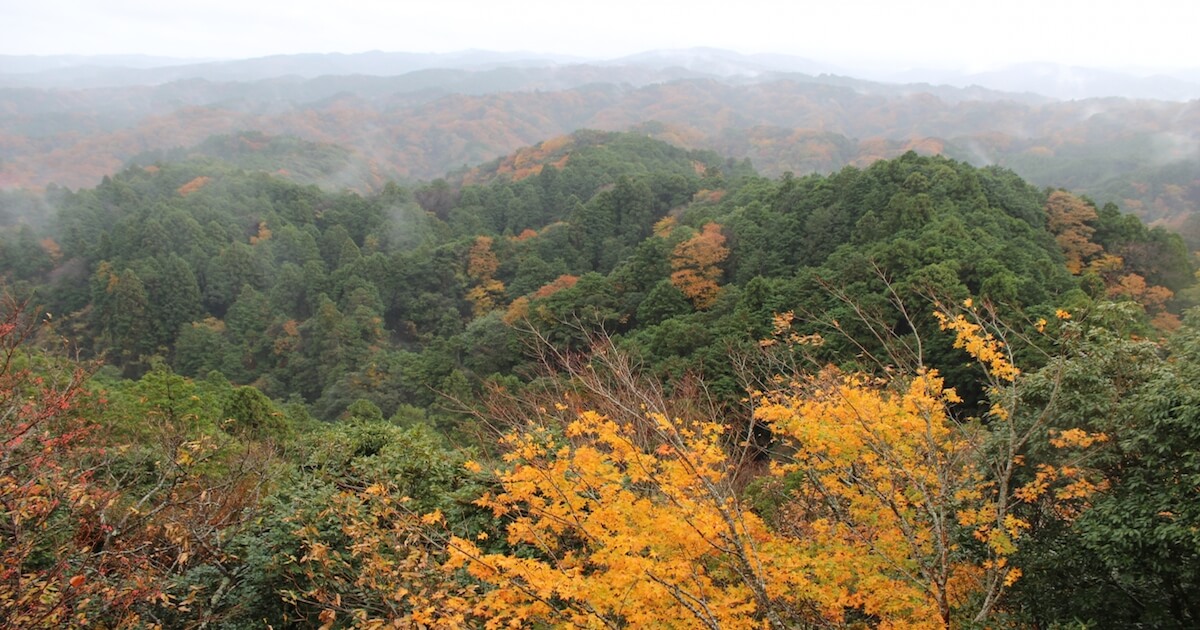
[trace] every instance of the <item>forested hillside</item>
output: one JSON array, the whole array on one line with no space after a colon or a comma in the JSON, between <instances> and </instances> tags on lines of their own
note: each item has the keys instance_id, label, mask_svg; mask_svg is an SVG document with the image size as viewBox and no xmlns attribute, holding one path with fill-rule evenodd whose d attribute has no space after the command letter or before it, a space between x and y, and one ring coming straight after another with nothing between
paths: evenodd
<instances>
[{"instance_id":1,"label":"forested hillside","mask_svg":"<svg viewBox=\"0 0 1200 630\"><path fill-rule=\"evenodd\" d=\"M530 318L565 340L581 322L636 340L661 368L728 371L727 348L766 335L771 314L801 303L819 313L833 308L821 285L856 286L855 300L876 300L881 286L872 267L879 266L893 283L956 298L975 295L1015 310L1054 304L1072 290L1137 299L1166 327L1179 309L1172 296L1192 282L1189 258L1178 237L1146 227L1110 206L1098 210L1068 193L1043 194L1009 172L914 155L825 177L762 179L744 165L632 135L582 131L463 175L461 184L440 181L410 190L392 185L379 194L331 193L206 161L129 169L92 190L63 194L55 225L44 235L20 228L10 234L12 279L46 284L40 298L89 353L136 377L158 356L189 377L215 370L282 400L295 395L316 406L320 418L333 419L359 396L370 400L390 416L401 403L429 407L442 380L465 383L512 371L520 359L510 322ZM420 383L402 383L419 365Z\"/></svg>"},{"instance_id":2,"label":"forested hillside","mask_svg":"<svg viewBox=\"0 0 1200 630\"><path fill-rule=\"evenodd\" d=\"M825 174L763 176L747 161L665 143L642 134L579 130L424 184L374 184L370 168L350 171L365 191L329 190L314 184L345 155L328 146L256 135L218 137L193 150L147 154L92 188L48 190L45 198L5 192L0 264L7 293L0 372L0 529L0 617L17 627L111 626L214 627L921 627L1190 626L1196 624L1198 432L1195 383L1200 364L1194 261L1180 236L1065 190L1035 187L1008 169L907 152Z\"/></svg>"},{"instance_id":3,"label":"forested hillside","mask_svg":"<svg viewBox=\"0 0 1200 630\"><path fill-rule=\"evenodd\" d=\"M476 70L422 70L398 76L350 76L290 77L222 82L193 78L158 85L83 89L0 88L0 188L89 187L129 164L186 152L220 156L275 173L281 168L301 182L374 194L389 179L412 183L506 155L524 146L583 128L639 132L686 148L714 150L725 157L748 158L764 175L831 173L847 165L863 166L913 150L923 154L941 154L980 166L996 164L1010 168L1037 185L1059 187L1117 203L1147 220L1182 227L1197 205L1197 102L1160 102L1111 98L1056 101L1032 95L922 84L894 85L834 76L778 73L721 78L669 67L568 65L561 67L499 68ZM207 141L212 136L230 136L246 130L330 146L309 153L293 140ZM294 152L280 164L265 164L288 151Z\"/></svg>"}]
</instances>

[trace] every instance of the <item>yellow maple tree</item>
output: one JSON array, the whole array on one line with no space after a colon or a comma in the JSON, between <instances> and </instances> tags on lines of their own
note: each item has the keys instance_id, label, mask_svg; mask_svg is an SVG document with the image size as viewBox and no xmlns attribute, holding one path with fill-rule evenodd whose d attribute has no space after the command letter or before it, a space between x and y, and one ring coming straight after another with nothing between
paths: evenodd
<instances>
[{"instance_id":1,"label":"yellow maple tree","mask_svg":"<svg viewBox=\"0 0 1200 630\"><path fill-rule=\"evenodd\" d=\"M863 375L829 369L774 392L761 394L757 415L793 450L787 462L774 465L773 475L801 475L803 491L791 494L786 513L796 516L795 536L810 540L823 571L820 581L846 592L844 605L896 624L920 625L919 619L949 623L953 611L976 587L980 568L959 548L957 508L981 481L968 456L970 442L958 436L946 408L959 400L932 369L904 383L887 384Z\"/></svg>"},{"instance_id":2,"label":"yellow maple tree","mask_svg":"<svg viewBox=\"0 0 1200 630\"><path fill-rule=\"evenodd\" d=\"M999 573L1003 587L1019 575L1004 563L1023 525L1008 517L997 535L987 517L995 494L985 490L971 435L952 418L949 408L959 400L933 369L883 380L830 367L810 375L777 376L769 390L753 393L754 420L779 438L777 459L758 479L781 507L770 524L748 506L739 473L747 460L748 437L731 435L729 425L711 419L690 420L668 415L624 392L602 401L612 413L600 413L577 400L567 400L539 422L505 436L505 466L495 472L500 488L478 501L507 523L508 552L485 553L468 539L451 540L451 565L492 586L476 609L496 626L548 624L563 627L779 627L847 623L864 616L892 628L946 627L951 620L975 615L959 609L985 589L991 573ZM966 340L995 369L1008 369L996 342ZM968 554L962 543L981 538L989 551Z\"/></svg>"},{"instance_id":3,"label":"yellow maple tree","mask_svg":"<svg viewBox=\"0 0 1200 630\"><path fill-rule=\"evenodd\" d=\"M477 606L493 627L549 624L560 627L659 627L758 628L765 622L785 628L786 601L807 602L810 591L801 548L775 535L740 503L732 484L733 463L724 447L725 427L713 422L689 422L649 412L638 423L623 423L586 409L560 431L541 425L505 437L507 469L498 473L501 490L478 501L508 522L507 544L523 553L484 553L471 540L451 540L452 567L465 567L473 577L494 586Z\"/></svg>"}]
</instances>

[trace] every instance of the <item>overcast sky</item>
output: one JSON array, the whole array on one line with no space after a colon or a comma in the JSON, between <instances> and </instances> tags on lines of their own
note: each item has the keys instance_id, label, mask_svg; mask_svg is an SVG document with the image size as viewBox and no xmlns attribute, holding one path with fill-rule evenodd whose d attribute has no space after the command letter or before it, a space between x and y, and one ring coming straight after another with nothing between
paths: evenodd
<instances>
[{"instance_id":1,"label":"overcast sky","mask_svg":"<svg viewBox=\"0 0 1200 630\"><path fill-rule=\"evenodd\" d=\"M607 0L601 2L566 0L426 0L212 0L179 2L172 0L0 0L0 54L143 54L186 57L235 58L283 53L388 51L447 52L471 48L561 53L592 57L612 57L650 49L712 46L746 53L773 52L800 55L831 62L982 68L1019 61L1046 61L1102 67L1200 67L1200 3L1195 0L1119 2L1107 0L827 0L816 2L796 0Z\"/></svg>"}]
</instances>

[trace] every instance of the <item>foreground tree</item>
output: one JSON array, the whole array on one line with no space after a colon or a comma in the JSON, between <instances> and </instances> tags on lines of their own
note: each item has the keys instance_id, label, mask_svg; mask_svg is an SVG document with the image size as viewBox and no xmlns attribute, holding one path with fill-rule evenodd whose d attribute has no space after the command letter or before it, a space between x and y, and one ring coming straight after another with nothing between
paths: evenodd
<instances>
[{"instance_id":1,"label":"foreground tree","mask_svg":"<svg viewBox=\"0 0 1200 630\"><path fill-rule=\"evenodd\" d=\"M519 425L503 439L505 465L495 472L500 488L477 501L506 522L506 549L490 552L461 537L450 541L451 565L494 587L482 596L480 607L496 623L584 626L747 627L869 623L889 627L937 627L988 622L1022 572L1010 562L1029 526L1018 508L1032 501L1050 502L1070 513L1097 488L1086 469L1044 457L1034 475L1022 466L1031 444L1053 426L1055 447L1086 448L1106 437L1053 416L1053 403L1027 409L1018 394L1021 374L1005 335L1015 334L970 302L937 312L943 325L977 364L988 394L985 418L958 418L959 397L934 370L922 365L919 351L879 376L834 368L778 373L749 398L753 421L737 430L690 407L669 401L655 385L640 381L612 347L599 347L589 368L573 370L574 391L539 406L533 423ZM764 430L775 437L768 467L753 446ZM821 343L820 337L791 335L788 318L780 318L780 332L794 345ZM745 484L754 476L757 489L747 494Z\"/></svg>"},{"instance_id":2,"label":"foreground tree","mask_svg":"<svg viewBox=\"0 0 1200 630\"><path fill-rule=\"evenodd\" d=\"M121 626L137 622L136 606L157 593L156 572L147 557L119 545L106 548L105 542L113 533L103 514L118 495L97 482L95 468L87 464L97 426L83 415L88 400L82 385L87 375L82 368L48 359L27 349L25 344L39 326L29 315L25 305L5 296L0 317L0 618L13 627L53 628L99 624Z\"/></svg>"},{"instance_id":3,"label":"foreground tree","mask_svg":"<svg viewBox=\"0 0 1200 630\"><path fill-rule=\"evenodd\" d=\"M450 541L451 567L464 567L473 577L493 586L478 605L493 626L547 623L563 627L759 627L765 619L778 628L810 618L818 592L809 585L802 547L773 536L760 518L745 508L738 497L740 460L726 451L727 427L712 421L683 421L673 414L682 401L672 401L653 385L637 378L622 357L608 351L598 356L605 378L586 371L575 373L586 396L573 395L547 403L533 424L517 429L504 438L506 468L497 472L500 488L477 501L507 524L504 550L488 553L475 541L455 537Z\"/></svg>"},{"instance_id":4,"label":"foreground tree","mask_svg":"<svg viewBox=\"0 0 1200 630\"><path fill-rule=\"evenodd\" d=\"M1031 526L1027 542L1015 557L1027 574L1016 586L1011 608L1032 624L1047 626L1061 620L1077 619L1096 627L1194 627L1200 617L1191 594L1200 586L1200 514L1190 497L1200 485L1200 467L1194 454L1200 450L1200 400L1194 384L1200 373L1200 323L1193 312L1168 342L1124 334L1138 313L1135 305L1125 302L1100 306L1065 324L1064 353L1028 379L1022 397L1039 405L1049 391L1059 390L1056 418L1075 418L1086 434L1054 426L1043 451L1029 450L1026 472L1048 481L1054 474L1042 465L1046 457L1069 454L1074 467L1088 472L1081 480L1028 495L1021 512ZM1060 496L1084 489L1083 480L1102 490L1064 504ZM1100 439L1084 450L1076 446L1080 439Z\"/></svg>"},{"instance_id":5,"label":"foreground tree","mask_svg":"<svg viewBox=\"0 0 1200 630\"><path fill-rule=\"evenodd\" d=\"M0 323L0 617L8 628L136 627L209 621L194 589L180 588L179 579L201 566L228 573L234 561L225 544L253 515L274 451L254 442L240 442L219 429L220 420L207 413L194 385L159 366L138 381L120 384L111 403L84 386L89 373L77 364L31 349L27 341L41 325L29 317L25 305L7 300Z\"/></svg>"}]
</instances>

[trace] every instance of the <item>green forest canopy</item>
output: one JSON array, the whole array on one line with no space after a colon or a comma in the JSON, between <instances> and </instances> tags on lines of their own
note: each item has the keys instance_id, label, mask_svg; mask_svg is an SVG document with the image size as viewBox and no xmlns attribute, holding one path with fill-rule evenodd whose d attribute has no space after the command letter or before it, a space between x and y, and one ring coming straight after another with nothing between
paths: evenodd
<instances>
[{"instance_id":1,"label":"green forest canopy","mask_svg":"<svg viewBox=\"0 0 1200 630\"><path fill-rule=\"evenodd\" d=\"M1054 333L1058 338L1011 345L1028 377L1013 385L1016 397L1086 421L1086 430L1115 441L1089 468L1107 491L1077 519L1046 505L1018 556L1024 574L1000 608L1005 622L1179 623L1197 619L1185 594L1196 585L1195 517L1182 501L1195 474L1196 424L1185 382L1196 368L1194 322L1179 317L1193 302L1194 268L1181 237L1066 192L1034 188L1009 170L911 154L831 174L763 178L747 164L631 134L581 132L467 173L410 188L389 184L379 194L333 193L205 157L130 167L89 190L50 192L56 215L46 224L5 226L0 261L10 293L33 296L55 334L69 338L83 360L105 363L87 386L107 401L69 402L68 408L105 428L98 443L121 447L103 465L110 475L77 492L114 492L129 528L175 560L101 569L121 535L111 534L93 551L70 552L60 566L38 555L62 541L36 538L16 561L79 589L100 576L109 605L98 612L68 594L46 599L53 614L143 615L162 624L194 625L208 615L232 626L332 619L322 580L375 619L418 614L403 605L379 608L379 591L304 564L317 548L351 548L363 523L348 516L376 509L361 493L387 481L386 496L414 499L413 513L435 512L456 536L490 534L489 553L507 553L502 518L475 501L496 480L464 468L466 459L497 456L448 447L446 442L488 449L476 411L497 391L534 400L552 381L528 344L538 338L560 353L587 353L602 334L668 396L686 397L691 376L703 380L706 404L728 428L750 421L745 399L749 360L779 331L780 314L794 313L797 339L822 334L810 357L852 373L921 339L920 360L940 371L963 399L956 411L965 418L985 414L997 394L934 319L936 308L975 302L1014 339ZM206 513L201 492L253 487L244 502ZM452 589L407 556L407 588ZM44 520L96 517L94 502L68 504ZM71 433L69 461L84 465L94 442ZM157 574L171 599L147 604L140 594ZM8 405L34 386L12 370ZM174 530L189 509L210 528ZM1021 456L1050 461L1042 435ZM56 360L45 354L30 369L56 375ZM445 539L423 535L434 557ZM32 471L4 462L13 480ZM158 509L184 497L185 511ZM1147 341L1177 330L1171 342Z\"/></svg>"}]
</instances>

